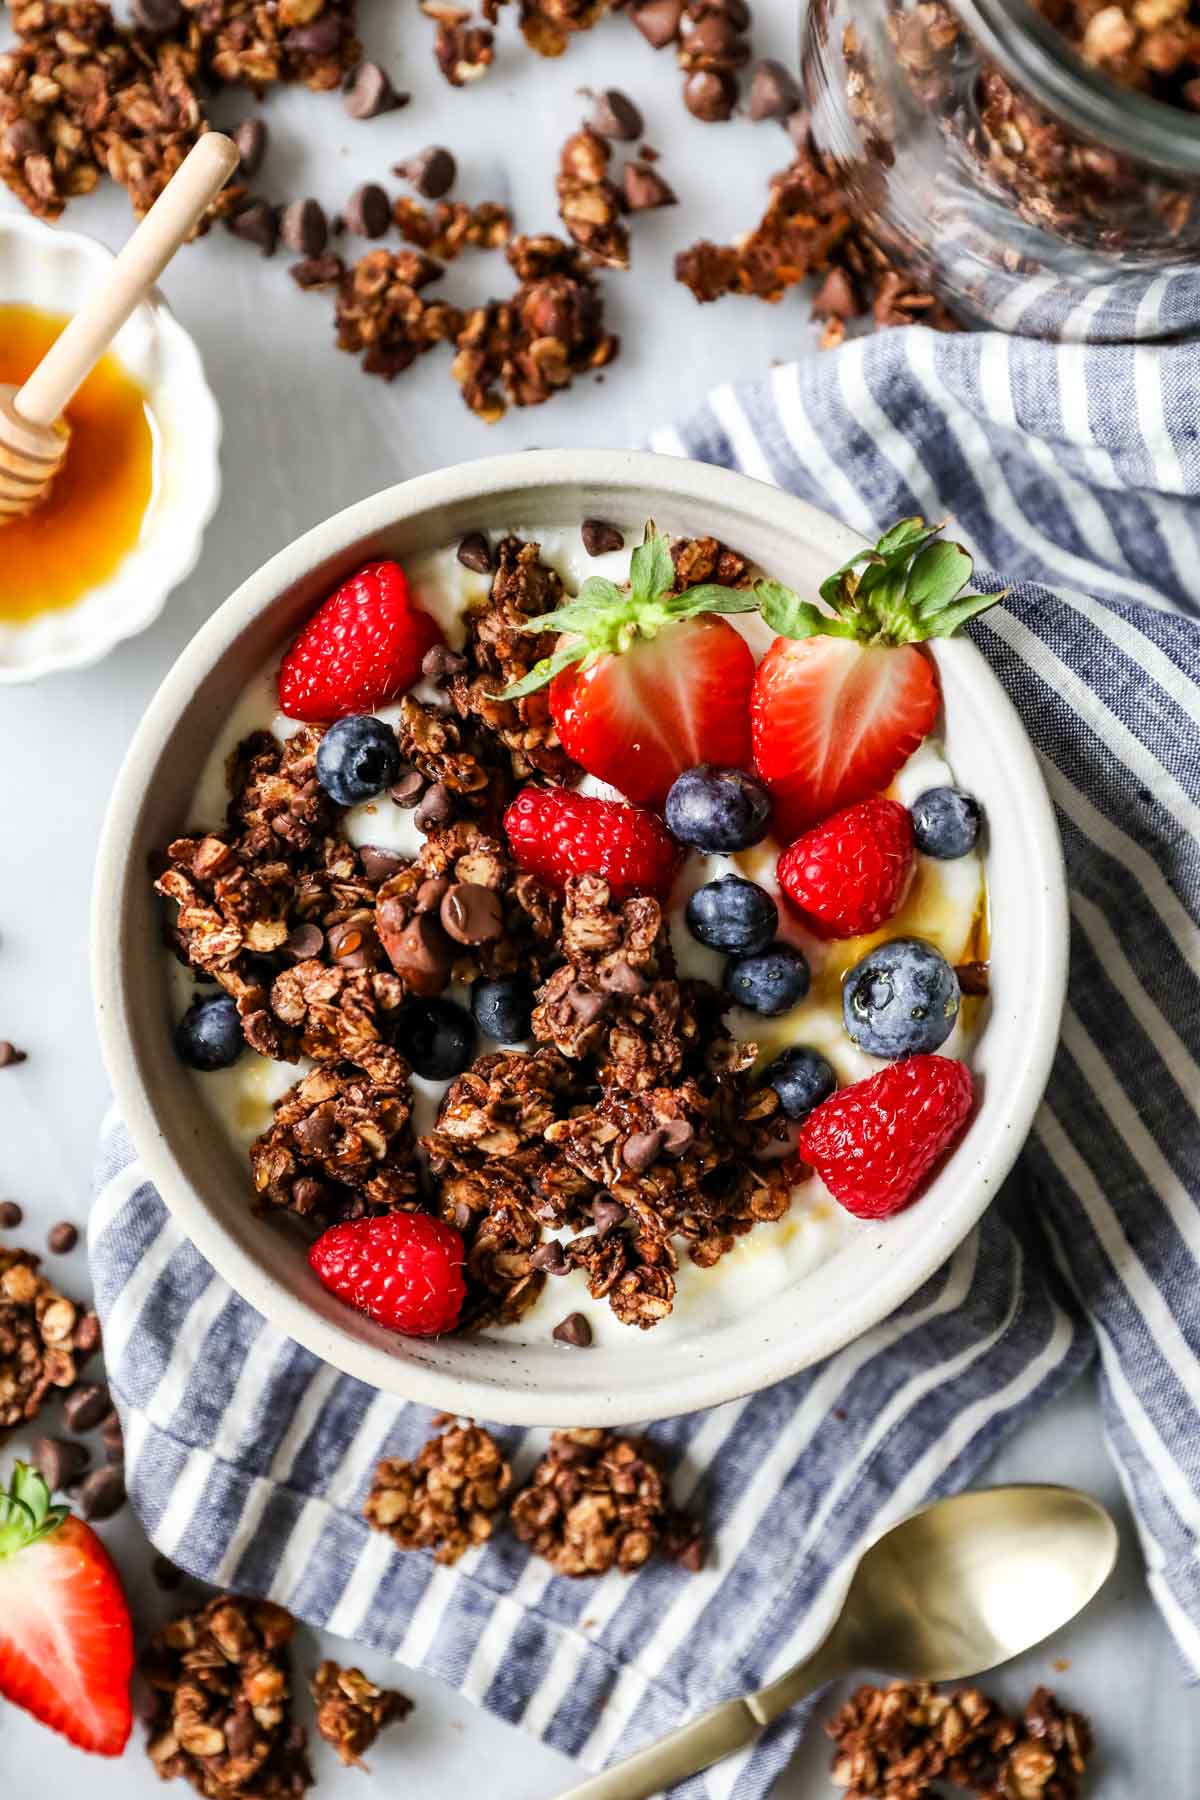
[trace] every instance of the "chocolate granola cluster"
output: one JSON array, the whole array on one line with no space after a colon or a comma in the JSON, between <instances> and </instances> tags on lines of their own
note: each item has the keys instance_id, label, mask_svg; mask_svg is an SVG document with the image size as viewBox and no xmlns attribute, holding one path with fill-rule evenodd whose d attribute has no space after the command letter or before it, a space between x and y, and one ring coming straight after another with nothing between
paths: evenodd
<instances>
[{"instance_id":1,"label":"chocolate granola cluster","mask_svg":"<svg viewBox=\"0 0 1200 1800\"><path fill-rule=\"evenodd\" d=\"M659 1550L694 1571L702 1566L705 1552L701 1529L695 1521L673 1506L664 1469L654 1448L642 1439L629 1438L597 1427L555 1431L547 1451L534 1470L529 1483L513 1499L510 1510L515 1535L564 1576L593 1576L614 1569L630 1574Z\"/></svg>"},{"instance_id":2,"label":"chocolate granola cluster","mask_svg":"<svg viewBox=\"0 0 1200 1800\"><path fill-rule=\"evenodd\" d=\"M340 1666L332 1660L325 1660L318 1667L309 1684L315 1707L315 1722L318 1735L333 1747L344 1765L363 1768L362 1758L387 1726L404 1720L412 1710L413 1703L400 1691L381 1689L356 1668Z\"/></svg>"},{"instance_id":3,"label":"chocolate granola cluster","mask_svg":"<svg viewBox=\"0 0 1200 1800\"><path fill-rule=\"evenodd\" d=\"M0 1437L13 1428L33 1421L51 1390L67 1390L75 1384L81 1366L100 1346L100 1329L95 1313L83 1310L56 1290L52 1282L38 1272L40 1259L30 1252L0 1245Z\"/></svg>"},{"instance_id":4,"label":"chocolate granola cluster","mask_svg":"<svg viewBox=\"0 0 1200 1800\"><path fill-rule=\"evenodd\" d=\"M449 1423L449 1428L429 1439L413 1461L387 1457L377 1465L363 1515L373 1528L386 1534L402 1550L429 1549L439 1563L452 1564L471 1546L488 1540L512 1483L511 1471L495 1441L485 1429L471 1424L459 1425L440 1416L434 1423Z\"/></svg>"}]
</instances>

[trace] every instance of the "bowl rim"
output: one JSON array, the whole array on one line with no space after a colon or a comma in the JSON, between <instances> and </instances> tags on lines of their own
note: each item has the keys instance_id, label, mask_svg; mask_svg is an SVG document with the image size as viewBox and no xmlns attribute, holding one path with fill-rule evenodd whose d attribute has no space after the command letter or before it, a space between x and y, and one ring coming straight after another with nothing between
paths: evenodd
<instances>
[{"instance_id":1,"label":"bowl rim","mask_svg":"<svg viewBox=\"0 0 1200 1800\"><path fill-rule=\"evenodd\" d=\"M153 285L135 310L145 311L154 334L177 369L187 364L189 430L207 467L207 486L188 489L193 501L188 530L159 546L157 579L145 585L140 606L107 614L107 627L92 626L73 643L18 663L0 664L0 686L21 686L55 674L93 667L120 644L140 634L160 617L170 596L198 565L206 531L220 502L222 487L220 452L223 433L222 413L205 371L202 355L193 336L178 320L160 289ZM117 255L101 239L80 229L46 225L43 221L21 214L0 214L0 233L26 238L55 254L76 252L111 266Z\"/></svg>"},{"instance_id":2,"label":"bowl rim","mask_svg":"<svg viewBox=\"0 0 1200 1800\"><path fill-rule=\"evenodd\" d=\"M97 1033L116 1102L143 1169L186 1235L221 1277L278 1330L336 1368L375 1389L448 1412L520 1425L562 1424L562 1397L437 1370L389 1354L332 1325L237 1242L182 1175L148 1098L128 1038L121 912L111 898L122 893L146 783L169 744L174 722L199 682L254 619L315 567L404 518L516 488L615 487L759 513L769 506L774 528L801 539L813 533L843 542L847 557L862 547L864 539L810 504L758 480L708 464L641 451L520 451L453 465L389 486L309 529L246 577L185 646L142 715L115 781L97 852L90 926L90 957ZM1054 814L1032 743L1016 710L980 652L968 639L937 649L952 653L974 686L987 688L1004 749L1007 779L1021 790L1023 814L1039 851L1038 880L1029 883L1029 908L1038 915L1047 953L1043 979L1025 997L1026 1056L1006 1084L1005 1122L975 1163L970 1204L959 1204L948 1227L935 1225L878 1271L878 1278L796 1343L781 1339L743 1360L697 1364L695 1390L682 1405L675 1391L655 1393L652 1375L605 1397L587 1393L571 1413L575 1423L598 1425L677 1415L744 1397L831 1355L886 1318L942 1267L979 1221L1028 1136L1055 1055L1066 992L1069 910L1063 854Z\"/></svg>"}]
</instances>

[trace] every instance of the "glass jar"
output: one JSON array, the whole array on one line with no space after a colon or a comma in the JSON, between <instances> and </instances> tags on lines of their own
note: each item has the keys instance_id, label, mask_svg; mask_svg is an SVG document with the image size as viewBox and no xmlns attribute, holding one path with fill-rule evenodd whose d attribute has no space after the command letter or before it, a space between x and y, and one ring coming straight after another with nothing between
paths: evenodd
<instances>
[{"instance_id":1,"label":"glass jar","mask_svg":"<svg viewBox=\"0 0 1200 1800\"><path fill-rule=\"evenodd\" d=\"M803 70L814 143L840 179L856 214L885 252L938 294L962 320L1036 336L1116 339L1200 333L1200 115L1119 86L1083 62L1053 26L1019 0L811 0L803 49ZM1161 276L1179 272L1164 288Z\"/></svg>"}]
</instances>

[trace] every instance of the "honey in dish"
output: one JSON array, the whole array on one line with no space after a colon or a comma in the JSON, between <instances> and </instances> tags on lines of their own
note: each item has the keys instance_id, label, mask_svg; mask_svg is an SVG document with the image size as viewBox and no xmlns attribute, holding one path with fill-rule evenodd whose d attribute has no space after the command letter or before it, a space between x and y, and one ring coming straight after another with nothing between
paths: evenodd
<instances>
[{"instance_id":1,"label":"honey in dish","mask_svg":"<svg viewBox=\"0 0 1200 1800\"><path fill-rule=\"evenodd\" d=\"M155 475L155 434L143 389L112 353L105 355L66 409L71 435L67 457L47 496L31 514L0 525L0 622L15 623L70 606L107 581L138 539L153 494ZM20 384L66 325L66 317L23 306L0 305L0 383Z\"/></svg>"}]
</instances>

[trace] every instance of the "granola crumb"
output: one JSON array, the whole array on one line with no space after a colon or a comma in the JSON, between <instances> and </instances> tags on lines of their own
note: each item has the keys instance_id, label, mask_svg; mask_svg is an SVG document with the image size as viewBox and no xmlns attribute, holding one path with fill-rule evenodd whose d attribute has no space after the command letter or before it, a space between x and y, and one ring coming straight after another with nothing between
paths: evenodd
<instances>
[{"instance_id":1,"label":"granola crumb","mask_svg":"<svg viewBox=\"0 0 1200 1800\"><path fill-rule=\"evenodd\" d=\"M35 1254L15 1248L0 1247L0 1434L33 1420L52 1389L68 1390L75 1383L82 1363L99 1345L99 1334L94 1315L61 1294L39 1271L40 1259Z\"/></svg>"},{"instance_id":2,"label":"granola crumb","mask_svg":"<svg viewBox=\"0 0 1200 1800\"><path fill-rule=\"evenodd\" d=\"M470 1546L488 1540L512 1480L510 1467L489 1432L472 1424L454 1424L429 1439L413 1461L387 1457L379 1463L362 1513L370 1526L388 1535L400 1550L430 1549L438 1563L454 1564Z\"/></svg>"},{"instance_id":3,"label":"granola crumb","mask_svg":"<svg viewBox=\"0 0 1200 1800\"><path fill-rule=\"evenodd\" d=\"M363 1757L388 1725L403 1721L413 1709L413 1702L400 1691L380 1689L355 1667L343 1667L330 1659L319 1665L309 1684L316 1709L316 1728L319 1735L334 1748L344 1765L364 1768Z\"/></svg>"}]
</instances>

